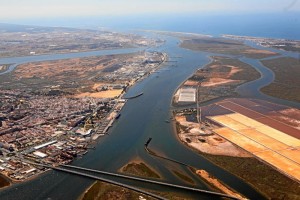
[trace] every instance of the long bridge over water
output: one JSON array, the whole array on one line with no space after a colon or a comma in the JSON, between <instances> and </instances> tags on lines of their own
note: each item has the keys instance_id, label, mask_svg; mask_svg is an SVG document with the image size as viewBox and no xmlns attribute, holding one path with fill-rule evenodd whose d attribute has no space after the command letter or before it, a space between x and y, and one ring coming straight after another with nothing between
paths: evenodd
<instances>
[{"instance_id":1,"label":"long bridge over water","mask_svg":"<svg viewBox=\"0 0 300 200\"><path fill-rule=\"evenodd\" d=\"M54 170L68 173L85 177L123 187L157 199L163 200L167 198L165 198L147 191L143 190L142 189L125 184L109 179L101 177L100 175L104 175L114 177L121 178L134 181L148 183L153 184L159 186L168 187L185 190L193 192L198 192L202 194L205 194L217 197L223 197L231 199L237 200L240 199L234 196L217 192L210 191L197 188L178 185L154 180L141 178L137 177L114 173L92 169L71 165L60 165L59 167L55 167L51 165L38 163L28 162L30 164L52 169ZM149 138L145 145L145 149L150 155L154 156L171 161L172 162L193 168L193 167L179 161L161 156L154 153L147 148L152 138Z\"/></svg>"},{"instance_id":2,"label":"long bridge over water","mask_svg":"<svg viewBox=\"0 0 300 200\"><path fill-rule=\"evenodd\" d=\"M238 200L239 198L229 195L217 192L210 191L197 188L178 185L174 184L147 179L131 176L120 174L92 169L81 167L70 165L60 165L60 167L55 167L50 165L38 163L26 162L33 165L35 165L40 166L58 171L64 172L89 178L96 180L102 181L108 183L126 188L146 195L154 198L157 199L165 200L166 198L160 196L141 189L109 179L104 178L99 176L100 175L108 175L114 177L122 178L130 180L136 181L153 184L160 186L164 186L173 188L186 190L194 192L198 192L202 194L204 194L221 197L225 197L231 199ZM89 173L94 173L94 175L93 174Z\"/></svg>"}]
</instances>

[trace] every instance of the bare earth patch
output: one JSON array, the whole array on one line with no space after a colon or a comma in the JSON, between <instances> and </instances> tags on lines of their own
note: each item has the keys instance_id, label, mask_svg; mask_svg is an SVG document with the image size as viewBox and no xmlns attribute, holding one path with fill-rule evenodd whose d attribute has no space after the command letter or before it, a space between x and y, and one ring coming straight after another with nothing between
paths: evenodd
<instances>
[{"instance_id":1,"label":"bare earth patch","mask_svg":"<svg viewBox=\"0 0 300 200\"><path fill-rule=\"evenodd\" d=\"M241 195L237 193L227 186L226 186L218 180L210 175L207 171L203 170L197 170L196 172L199 176L203 178L210 183L219 189L226 194L234 196L240 199L247 199L241 196Z\"/></svg>"},{"instance_id":2,"label":"bare earth patch","mask_svg":"<svg viewBox=\"0 0 300 200\"><path fill-rule=\"evenodd\" d=\"M226 67L231 69L230 70L225 77L228 78L240 71L242 71L244 70L236 66L230 65L223 65L217 64L219 65L214 65L208 66L212 69L222 68Z\"/></svg>"},{"instance_id":3,"label":"bare earth patch","mask_svg":"<svg viewBox=\"0 0 300 200\"><path fill-rule=\"evenodd\" d=\"M198 82L196 81L187 80L184 84L184 86L197 86L198 84Z\"/></svg>"},{"instance_id":4,"label":"bare earth patch","mask_svg":"<svg viewBox=\"0 0 300 200\"><path fill-rule=\"evenodd\" d=\"M74 96L76 98L90 97L97 98L112 98L117 97L124 91L121 89L117 90L112 90L97 92L92 93L88 92L82 93L79 94Z\"/></svg>"},{"instance_id":5,"label":"bare earth patch","mask_svg":"<svg viewBox=\"0 0 300 200\"><path fill-rule=\"evenodd\" d=\"M180 131L178 134L180 140L187 144L189 146L201 152L210 154L215 155L222 155L240 157L252 157L250 154L243 150L237 147L230 142L215 134L206 134L200 129L200 125L197 123L190 122L186 121L186 120L185 116L176 116L175 118L182 130L183 129L187 129L184 131Z\"/></svg>"},{"instance_id":6,"label":"bare earth patch","mask_svg":"<svg viewBox=\"0 0 300 200\"><path fill-rule=\"evenodd\" d=\"M229 96L233 97L239 94L234 90L237 86L246 82L254 80L260 77L259 72L255 70L252 66L240 61L240 60L233 58L218 56L212 56L211 58L213 59L209 64L204 67L199 69L181 85L174 97L173 101L175 105L179 103L179 95L178 91L183 87L197 88L197 98L199 103L204 102L221 97Z\"/></svg>"},{"instance_id":7,"label":"bare earth patch","mask_svg":"<svg viewBox=\"0 0 300 200\"><path fill-rule=\"evenodd\" d=\"M293 108L288 108L290 109L281 110L280 113L293 117L295 119L300 120L300 110Z\"/></svg>"},{"instance_id":8,"label":"bare earth patch","mask_svg":"<svg viewBox=\"0 0 300 200\"><path fill-rule=\"evenodd\" d=\"M247 54L263 54L272 55L276 55L277 53L266 50L254 49L250 49L243 51Z\"/></svg>"},{"instance_id":9,"label":"bare earth patch","mask_svg":"<svg viewBox=\"0 0 300 200\"><path fill-rule=\"evenodd\" d=\"M92 88L93 90L97 90L98 87L105 85L105 83L95 83Z\"/></svg>"},{"instance_id":10,"label":"bare earth patch","mask_svg":"<svg viewBox=\"0 0 300 200\"><path fill-rule=\"evenodd\" d=\"M237 83L241 81L237 80L227 79L221 78L211 78L206 82L204 82L200 85L204 87L209 87L214 86L221 85L229 83Z\"/></svg>"},{"instance_id":11,"label":"bare earth patch","mask_svg":"<svg viewBox=\"0 0 300 200\"><path fill-rule=\"evenodd\" d=\"M281 116L275 115L271 115L273 118L278 120L279 121L284 122L284 123L289 125L295 128L300 130L300 120L298 119L297 119L287 116L279 115Z\"/></svg>"},{"instance_id":12,"label":"bare earth patch","mask_svg":"<svg viewBox=\"0 0 300 200\"><path fill-rule=\"evenodd\" d=\"M225 140L220 137L215 135L211 136L204 136L206 137L197 136L197 134L179 134L179 138L183 141L187 143L188 145L189 146L202 152L214 155L222 155L240 157L252 157L248 153L238 148L231 143ZM188 140L189 142L186 141Z\"/></svg>"}]
</instances>

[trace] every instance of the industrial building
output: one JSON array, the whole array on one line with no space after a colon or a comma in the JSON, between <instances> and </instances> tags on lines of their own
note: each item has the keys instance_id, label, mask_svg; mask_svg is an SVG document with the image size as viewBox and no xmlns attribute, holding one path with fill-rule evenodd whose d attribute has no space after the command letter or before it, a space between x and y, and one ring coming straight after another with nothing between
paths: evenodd
<instances>
[{"instance_id":1,"label":"industrial building","mask_svg":"<svg viewBox=\"0 0 300 200\"><path fill-rule=\"evenodd\" d=\"M190 87L186 88L181 88L179 92L179 97L178 101L179 103L182 102L196 102L196 88L193 88Z\"/></svg>"}]
</instances>

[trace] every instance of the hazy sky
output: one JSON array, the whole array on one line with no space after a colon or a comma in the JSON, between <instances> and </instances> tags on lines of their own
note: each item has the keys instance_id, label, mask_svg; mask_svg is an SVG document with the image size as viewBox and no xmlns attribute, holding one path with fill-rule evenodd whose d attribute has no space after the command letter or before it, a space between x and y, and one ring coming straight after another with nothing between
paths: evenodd
<instances>
[{"instance_id":1,"label":"hazy sky","mask_svg":"<svg viewBox=\"0 0 300 200\"><path fill-rule=\"evenodd\" d=\"M94 16L109 15L140 14L181 13L188 12L211 13L230 13L273 12L296 11L300 11L300 0L220 0L0 0L0 21L14 19L20 19L38 17L57 17Z\"/></svg>"}]
</instances>

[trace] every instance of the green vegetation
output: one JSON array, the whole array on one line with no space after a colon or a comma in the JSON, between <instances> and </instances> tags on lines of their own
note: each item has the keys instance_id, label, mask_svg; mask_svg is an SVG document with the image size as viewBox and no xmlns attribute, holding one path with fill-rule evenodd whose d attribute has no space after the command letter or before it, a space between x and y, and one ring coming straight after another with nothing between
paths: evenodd
<instances>
[{"instance_id":1,"label":"green vegetation","mask_svg":"<svg viewBox=\"0 0 300 200\"><path fill-rule=\"evenodd\" d=\"M88 190L83 196L80 200L116 200L114 199L122 200L126 200L137 199L141 196L147 199L147 200L151 200L154 199L143 194L139 194L138 192L131 191L131 190L105 183L97 181ZM171 200L187 200L192 198L190 198L177 193L168 192L164 192L148 191L150 192Z\"/></svg>"},{"instance_id":2,"label":"green vegetation","mask_svg":"<svg viewBox=\"0 0 300 200\"><path fill-rule=\"evenodd\" d=\"M139 199L139 195L151 200L152 198L124 188L101 182L97 181L87 191L80 200L96 200L109 199L113 200L116 199L120 200L135 199ZM158 174L149 168L146 164L142 163L135 163L133 162L128 164L122 168L122 172L130 174L147 178L161 178ZM172 200L185 200L189 198L180 194L170 192L166 192L148 191L150 192L166 198ZM179 176L186 181L194 181L188 177L178 172L173 172Z\"/></svg>"},{"instance_id":3,"label":"green vegetation","mask_svg":"<svg viewBox=\"0 0 300 200\"><path fill-rule=\"evenodd\" d=\"M141 163L128 163L122 170L122 172L129 174L135 175L143 177L152 178L160 178L160 176L146 165L147 164Z\"/></svg>"},{"instance_id":4,"label":"green vegetation","mask_svg":"<svg viewBox=\"0 0 300 200\"><path fill-rule=\"evenodd\" d=\"M265 60L261 61L263 65L264 65L269 68L273 71L275 75L275 79L274 82L267 86L262 88L261 91L264 93L275 97L293 101L298 102L300 102L300 80L299 76L300 72L300 61L294 58L286 57L282 57L284 58L278 58L270 60Z\"/></svg>"},{"instance_id":5,"label":"green vegetation","mask_svg":"<svg viewBox=\"0 0 300 200\"><path fill-rule=\"evenodd\" d=\"M273 45L269 45L273 48L275 48L287 51L300 52L300 50L299 41L290 41L288 42L280 43L276 43Z\"/></svg>"},{"instance_id":6,"label":"green vegetation","mask_svg":"<svg viewBox=\"0 0 300 200\"><path fill-rule=\"evenodd\" d=\"M240 41L232 40L221 38L206 38L202 37L204 38L198 38L192 39L188 38L184 40L183 41L180 46L180 47L196 51L203 51L217 53L233 55L243 55L252 58L265 58L270 56L271 55L277 55L274 53L269 51L259 50L246 45L242 42Z\"/></svg>"},{"instance_id":7,"label":"green vegetation","mask_svg":"<svg viewBox=\"0 0 300 200\"><path fill-rule=\"evenodd\" d=\"M203 102L207 101L221 97L237 96L235 90L237 86L246 82L258 79L260 77L260 73L251 66L237 59L221 56L212 56L213 61L207 65L202 69L197 70L192 77L187 80L192 81L198 81L202 83L209 82L214 79L221 79L225 80L226 79L232 82L225 83L208 86L199 87L198 94L199 94L198 98L199 102Z\"/></svg>"},{"instance_id":8,"label":"green vegetation","mask_svg":"<svg viewBox=\"0 0 300 200\"><path fill-rule=\"evenodd\" d=\"M150 197L147 197L144 195L121 187L97 181L84 195L82 198L82 200L104 200L102 199L109 200L116 200L114 199L122 200L135 199L139 199L139 196L142 196L147 198L148 199L154 199Z\"/></svg>"},{"instance_id":9,"label":"green vegetation","mask_svg":"<svg viewBox=\"0 0 300 200\"><path fill-rule=\"evenodd\" d=\"M236 67L241 70L237 72L232 74L229 78L235 80L243 80L250 81L258 79L260 77L260 73L250 65L241 61L237 59L221 56L212 56L213 60L214 59L207 67L208 68L214 65L218 65L220 66L224 65L226 66L227 65ZM217 70L220 72L228 73L231 71L229 67L220 67L222 68L217 68L213 70Z\"/></svg>"},{"instance_id":10,"label":"green vegetation","mask_svg":"<svg viewBox=\"0 0 300 200\"><path fill-rule=\"evenodd\" d=\"M209 155L211 154L199 153L217 165L223 168L233 174L241 178L254 187L258 191L269 199L292 199L296 200L300 199L300 184L277 171L271 167L255 158L244 158L225 156Z\"/></svg>"},{"instance_id":11,"label":"green vegetation","mask_svg":"<svg viewBox=\"0 0 300 200\"><path fill-rule=\"evenodd\" d=\"M194 184L194 181L189 177L175 170L173 170L174 174L178 177L186 182L193 184Z\"/></svg>"}]
</instances>

